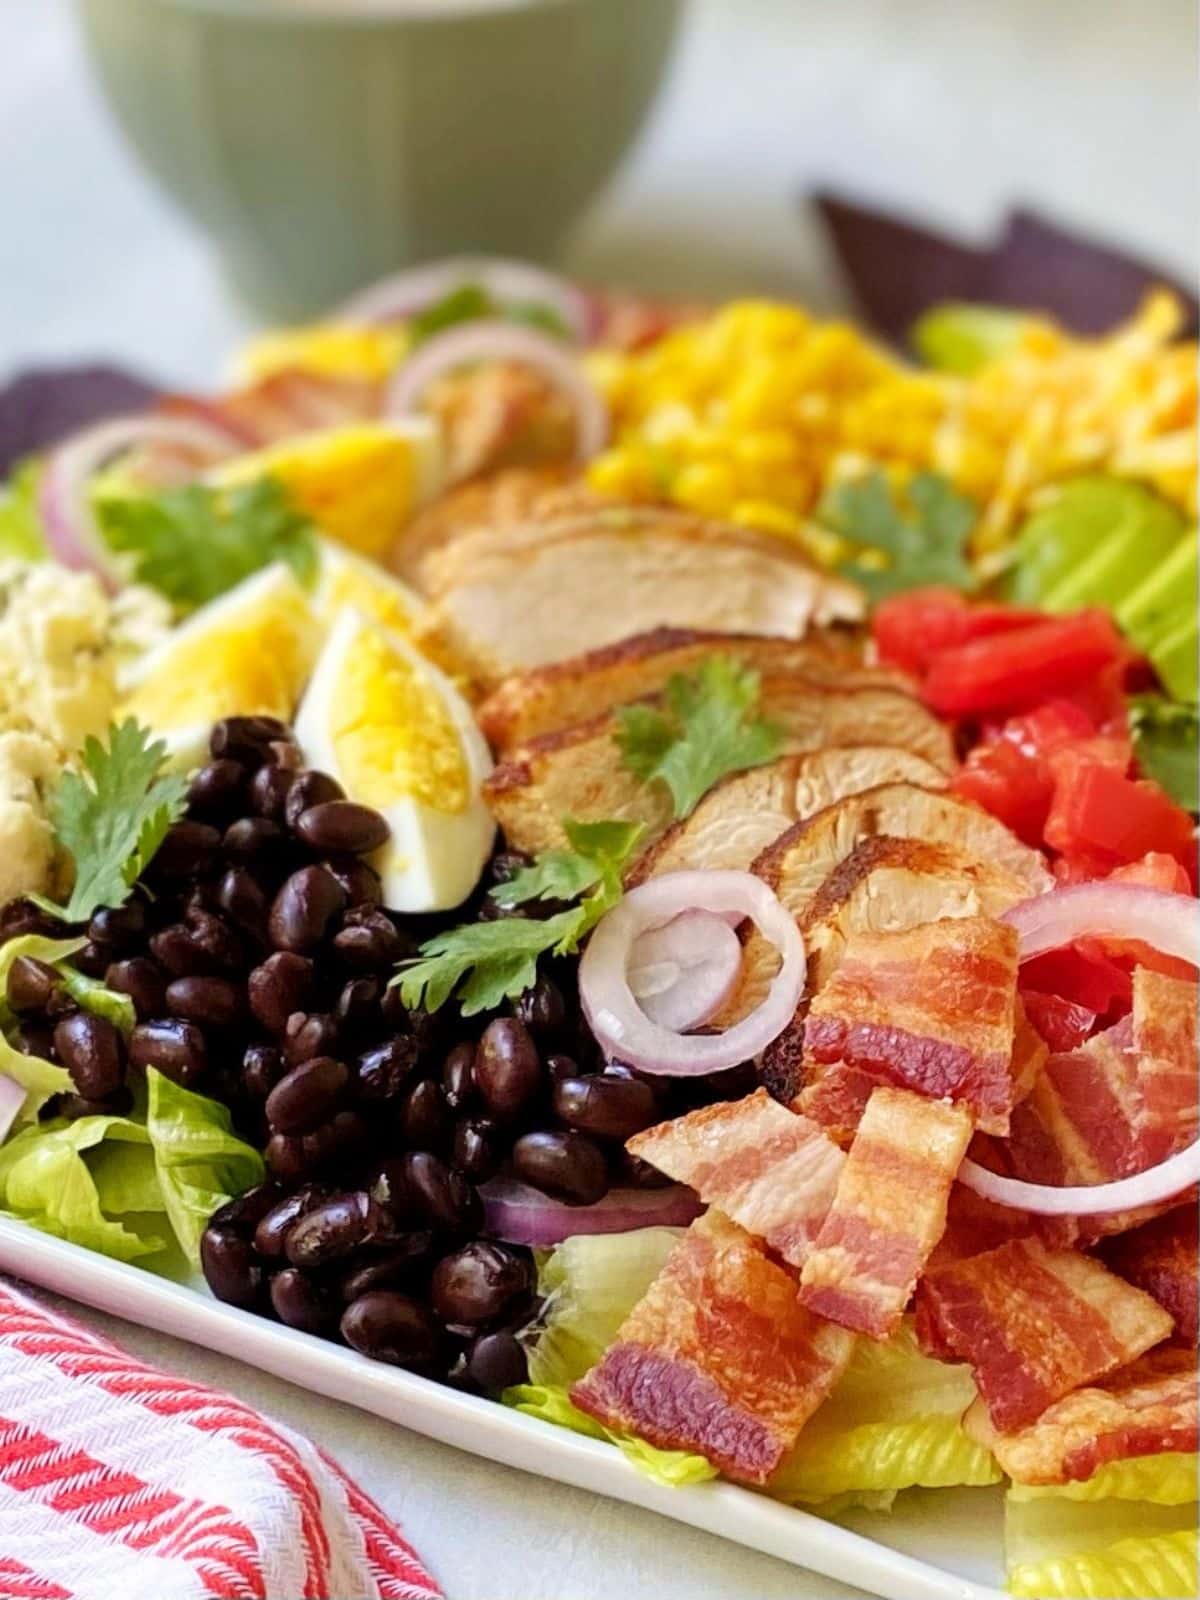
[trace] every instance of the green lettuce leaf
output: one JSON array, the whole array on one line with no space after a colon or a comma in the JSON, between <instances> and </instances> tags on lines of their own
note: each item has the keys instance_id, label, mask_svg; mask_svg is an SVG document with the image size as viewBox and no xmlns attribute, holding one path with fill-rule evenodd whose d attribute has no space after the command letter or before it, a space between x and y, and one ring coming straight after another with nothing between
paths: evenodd
<instances>
[{"instance_id":1,"label":"green lettuce leaf","mask_svg":"<svg viewBox=\"0 0 1200 1600\"><path fill-rule=\"evenodd\" d=\"M127 995L108 989L101 980L88 977L69 964L71 959L87 942L85 938L53 939L37 935L23 935L6 941L0 948L0 1027L8 1027L15 1020L4 999L9 972L14 962L21 956L39 960L55 967L62 976L65 988L82 1008L104 1017L128 1034L135 1025L136 1015L132 1000Z\"/></svg>"},{"instance_id":2,"label":"green lettuce leaf","mask_svg":"<svg viewBox=\"0 0 1200 1600\"><path fill-rule=\"evenodd\" d=\"M37 503L38 486L42 470L39 462L33 459L22 462L14 469L6 483L0 486L0 557L35 562L47 559L48 551Z\"/></svg>"},{"instance_id":3,"label":"green lettuce leaf","mask_svg":"<svg viewBox=\"0 0 1200 1600\"><path fill-rule=\"evenodd\" d=\"M17 1126L35 1120L42 1107L52 1096L72 1091L73 1085L66 1069L41 1058L25 1054L15 1049L0 1033L0 1072L12 1079L26 1090L26 1098L16 1118Z\"/></svg>"},{"instance_id":4,"label":"green lettuce leaf","mask_svg":"<svg viewBox=\"0 0 1200 1600\"><path fill-rule=\"evenodd\" d=\"M910 330L910 341L919 358L936 370L970 377L992 360L1007 353L1018 343L1030 320L1027 314L1006 308L967 302L946 302L923 314Z\"/></svg>"},{"instance_id":5,"label":"green lettuce leaf","mask_svg":"<svg viewBox=\"0 0 1200 1600\"><path fill-rule=\"evenodd\" d=\"M1130 721L1137 758L1142 771L1157 782L1182 806L1193 813L1200 810L1200 717L1197 706L1178 704L1158 695L1134 696L1130 702Z\"/></svg>"},{"instance_id":6,"label":"green lettuce leaf","mask_svg":"<svg viewBox=\"0 0 1200 1600\"><path fill-rule=\"evenodd\" d=\"M1011 1494L1006 1499L1005 1538L1008 1587L1010 1594L1030 1600L1067 1600L1084 1595L1100 1600L1186 1600L1198 1593L1197 1502L1165 1506L1126 1500L1079 1501L1051 1493L1036 1499L1017 1499Z\"/></svg>"}]
</instances>

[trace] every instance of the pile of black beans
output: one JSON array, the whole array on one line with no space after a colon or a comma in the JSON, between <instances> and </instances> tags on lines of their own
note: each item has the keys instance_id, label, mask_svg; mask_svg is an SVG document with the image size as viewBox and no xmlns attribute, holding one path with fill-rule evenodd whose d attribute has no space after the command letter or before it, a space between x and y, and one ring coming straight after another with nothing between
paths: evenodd
<instances>
[{"instance_id":1,"label":"pile of black beans","mask_svg":"<svg viewBox=\"0 0 1200 1600\"><path fill-rule=\"evenodd\" d=\"M269 1180L216 1212L202 1237L202 1265L216 1297L347 1344L367 1355L491 1394L523 1378L526 1363L519 1333L537 1312L530 1252L486 1237L478 1185L503 1172L574 1206L599 1201L612 1185L658 1184L659 1174L625 1154L623 1141L666 1116L753 1087L741 1071L670 1086L601 1060L580 1013L573 963L557 962L508 1010L463 1022L449 1006L435 1016L405 1008L390 978L437 922L394 914L381 907L379 878L364 858L386 841L388 825L377 812L349 800L330 775L306 768L288 729L274 719L238 717L214 726L210 760L191 779L185 818L175 823L128 902L92 916L76 966L132 998L138 1021L127 1041L115 1025L75 1006L52 968L26 958L13 963L7 988L19 1047L66 1066L76 1091L48 1104L45 1114L71 1117L129 1107L128 1075L148 1066L229 1106L239 1133L263 1151ZM524 863L506 853L495 857L478 899L442 923L500 914L485 890ZM0 913L0 939L25 931L63 933L25 902L13 902Z\"/></svg>"}]
</instances>

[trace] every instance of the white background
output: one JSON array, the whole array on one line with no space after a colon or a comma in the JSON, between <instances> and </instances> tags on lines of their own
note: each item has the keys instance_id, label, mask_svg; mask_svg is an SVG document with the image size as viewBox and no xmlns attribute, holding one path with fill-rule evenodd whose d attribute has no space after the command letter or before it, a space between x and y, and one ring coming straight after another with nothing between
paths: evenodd
<instances>
[{"instance_id":1,"label":"white background","mask_svg":"<svg viewBox=\"0 0 1200 1600\"><path fill-rule=\"evenodd\" d=\"M1034 202L1060 219L1141 249L1183 277L1195 276L1195 27L1191 0L698 0L656 117L632 162L580 231L570 264L585 274L663 288L788 290L829 306L838 296L819 237L793 203L801 189L823 183L923 214L982 238L1009 202ZM136 171L89 83L65 0L0 0L0 376L31 360L113 356L173 382L214 383L248 319L230 300L205 246ZM494 1467L305 1394L235 1363L87 1314L142 1355L228 1388L311 1434L398 1517L454 1600L807 1600L852 1592L625 1507Z\"/></svg>"}]
</instances>

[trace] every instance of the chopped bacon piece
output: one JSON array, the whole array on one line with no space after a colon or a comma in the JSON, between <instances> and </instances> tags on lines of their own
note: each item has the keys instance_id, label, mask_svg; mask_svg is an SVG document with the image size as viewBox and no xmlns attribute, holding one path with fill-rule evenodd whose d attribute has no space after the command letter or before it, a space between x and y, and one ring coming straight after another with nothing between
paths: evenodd
<instances>
[{"instance_id":1,"label":"chopped bacon piece","mask_svg":"<svg viewBox=\"0 0 1200 1600\"><path fill-rule=\"evenodd\" d=\"M976 1401L964 1416L964 1430L993 1453L1002 1469L1018 1483L1044 1485L1084 1480L1112 1461L1167 1452L1195 1452L1198 1441L1196 1354L1176 1346L1152 1352L1097 1384L1075 1390L1046 1409L1036 1421L1019 1431L997 1432L980 1401Z\"/></svg>"},{"instance_id":2,"label":"chopped bacon piece","mask_svg":"<svg viewBox=\"0 0 1200 1600\"><path fill-rule=\"evenodd\" d=\"M881 1080L937 1098L947 1098L967 1106L985 1132L1007 1133L1014 1092L1010 1072L1015 1026L1017 941L1014 929L986 917L946 919L901 931L855 934L848 940L840 966L812 1002L805 1025L805 1058L818 1064L839 1061L875 1074Z\"/></svg>"},{"instance_id":3,"label":"chopped bacon piece","mask_svg":"<svg viewBox=\"0 0 1200 1600\"><path fill-rule=\"evenodd\" d=\"M873 1091L842 1169L833 1204L801 1273L801 1300L810 1310L850 1329L883 1341L896 1331L920 1273L944 1229L950 1186L972 1135L972 1118L965 1109L899 1089L880 1087Z\"/></svg>"},{"instance_id":4,"label":"chopped bacon piece","mask_svg":"<svg viewBox=\"0 0 1200 1600\"><path fill-rule=\"evenodd\" d=\"M1096 1013L1083 1006L1057 995L1022 988L1021 996L1027 1018L1051 1051L1065 1052L1078 1048L1088 1037L1097 1020Z\"/></svg>"},{"instance_id":5,"label":"chopped bacon piece","mask_svg":"<svg viewBox=\"0 0 1200 1600\"><path fill-rule=\"evenodd\" d=\"M1003 1432L1024 1428L1063 1395L1124 1365L1170 1335L1173 1320L1150 1296L1124 1282L1097 1261L1071 1250L1050 1250L1033 1238L1014 1240L991 1251L926 1272L917 1291L918 1333L932 1354L969 1361L993 1424Z\"/></svg>"},{"instance_id":6,"label":"chopped bacon piece","mask_svg":"<svg viewBox=\"0 0 1200 1600\"><path fill-rule=\"evenodd\" d=\"M981 1254L1013 1239L1028 1237L1036 1231L1037 1225L1031 1214L998 1205L978 1195L963 1185L955 1182L949 1196L946 1227L930 1258L929 1267L934 1268ZM971 1146L967 1154L977 1159L976 1150Z\"/></svg>"},{"instance_id":7,"label":"chopped bacon piece","mask_svg":"<svg viewBox=\"0 0 1200 1600\"><path fill-rule=\"evenodd\" d=\"M1140 1058L1139 1084L1142 1100L1140 1123L1142 1166L1161 1161L1196 1137L1198 1116L1197 1079L1198 1062L1197 1035L1198 1017L1197 984L1138 966L1133 976L1133 1045Z\"/></svg>"},{"instance_id":8,"label":"chopped bacon piece","mask_svg":"<svg viewBox=\"0 0 1200 1600\"><path fill-rule=\"evenodd\" d=\"M810 1064L806 1069L809 1080L793 1103L795 1109L826 1130L835 1141L848 1147L851 1143L872 1092L887 1080L874 1071L839 1060L824 1065Z\"/></svg>"},{"instance_id":9,"label":"chopped bacon piece","mask_svg":"<svg viewBox=\"0 0 1200 1600\"><path fill-rule=\"evenodd\" d=\"M1198 1337L1200 1278L1200 1221L1195 1205L1189 1202L1105 1243L1102 1252L1106 1264L1121 1277L1153 1296L1175 1319L1175 1338L1195 1345Z\"/></svg>"},{"instance_id":10,"label":"chopped bacon piece","mask_svg":"<svg viewBox=\"0 0 1200 1600\"><path fill-rule=\"evenodd\" d=\"M1030 1019L1022 996L1018 993L1015 1003L1013 1044L1009 1071L1012 1083L1013 1105L1018 1104L1029 1096L1042 1071L1050 1054L1044 1039Z\"/></svg>"},{"instance_id":11,"label":"chopped bacon piece","mask_svg":"<svg viewBox=\"0 0 1200 1600\"><path fill-rule=\"evenodd\" d=\"M712 1209L694 1223L675 1248L661 1273L628 1317L602 1359L570 1392L574 1404L609 1427L634 1432L658 1447L698 1451L730 1478L757 1484L765 1482L846 1367L855 1336L807 1311L800 1303L794 1278L768 1258L763 1246L718 1212Z\"/></svg>"},{"instance_id":12,"label":"chopped bacon piece","mask_svg":"<svg viewBox=\"0 0 1200 1600\"><path fill-rule=\"evenodd\" d=\"M716 1206L749 1233L764 1240L784 1260L801 1267L831 1205L845 1156L821 1128L773 1100L763 1088L741 1101L714 1104L652 1128L628 1141L629 1150L671 1177L694 1188L705 1203Z\"/></svg>"}]
</instances>

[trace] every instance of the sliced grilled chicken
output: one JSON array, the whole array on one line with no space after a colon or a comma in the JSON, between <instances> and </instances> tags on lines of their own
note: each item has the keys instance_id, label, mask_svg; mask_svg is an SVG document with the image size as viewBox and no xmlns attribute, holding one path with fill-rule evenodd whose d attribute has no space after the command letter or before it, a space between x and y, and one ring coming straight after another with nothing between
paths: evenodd
<instances>
[{"instance_id":1,"label":"sliced grilled chicken","mask_svg":"<svg viewBox=\"0 0 1200 1600\"><path fill-rule=\"evenodd\" d=\"M861 619L865 602L857 587L813 568L786 542L659 508L608 508L559 519L464 535L424 561L421 581L434 600L433 625L437 648L455 658L480 683L492 686L508 675L606 645L660 626L755 633L797 638L816 625Z\"/></svg>"},{"instance_id":2,"label":"sliced grilled chicken","mask_svg":"<svg viewBox=\"0 0 1200 1600\"><path fill-rule=\"evenodd\" d=\"M664 628L660 628L505 679L478 709L478 719L494 749L508 751L536 737L586 721L615 707L660 691L674 674L690 672L711 655L728 655L762 672L778 675L791 672L841 688L881 684L909 687L908 680L892 669L863 664L861 639L850 629L819 629L800 639Z\"/></svg>"},{"instance_id":3,"label":"sliced grilled chicken","mask_svg":"<svg viewBox=\"0 0 1200 1600\"><path fill-rule=\"evenodd\" d=\"M594 820L609 818L643 821L646 847L653 843L671 823L670 799L663 784L642 782L624 767L615 738L615 717L608 716L534 740L511 760L498 766L485 785L485 794L511 848L535 852L564 845L561 819ZM862 742L888 744L914 752L946 773L954 768L951 739L944 725L911 696L887 687L840 691L796 677L764 677L760 700L762 713L783 728L785 753L800 753Z\"/></svg>"},{"instance_id":4,"label":"sliced grilled chicken","mask_svg":"<svg viewBox=\"0 0 1200 1600\"><path fill-rule=\"evenodd\" d=\"M704 797L688 819L672 824L657 842L641 855L630 878L631 885L665 872L688 869L745 869L791 826L844 797L892 781L905 781L936 790L945 785L944 772L924 757L897 747L869 745L830 748L803 755L790 755L763 766L725 779Z\"/></svg>"}]
</instances>

